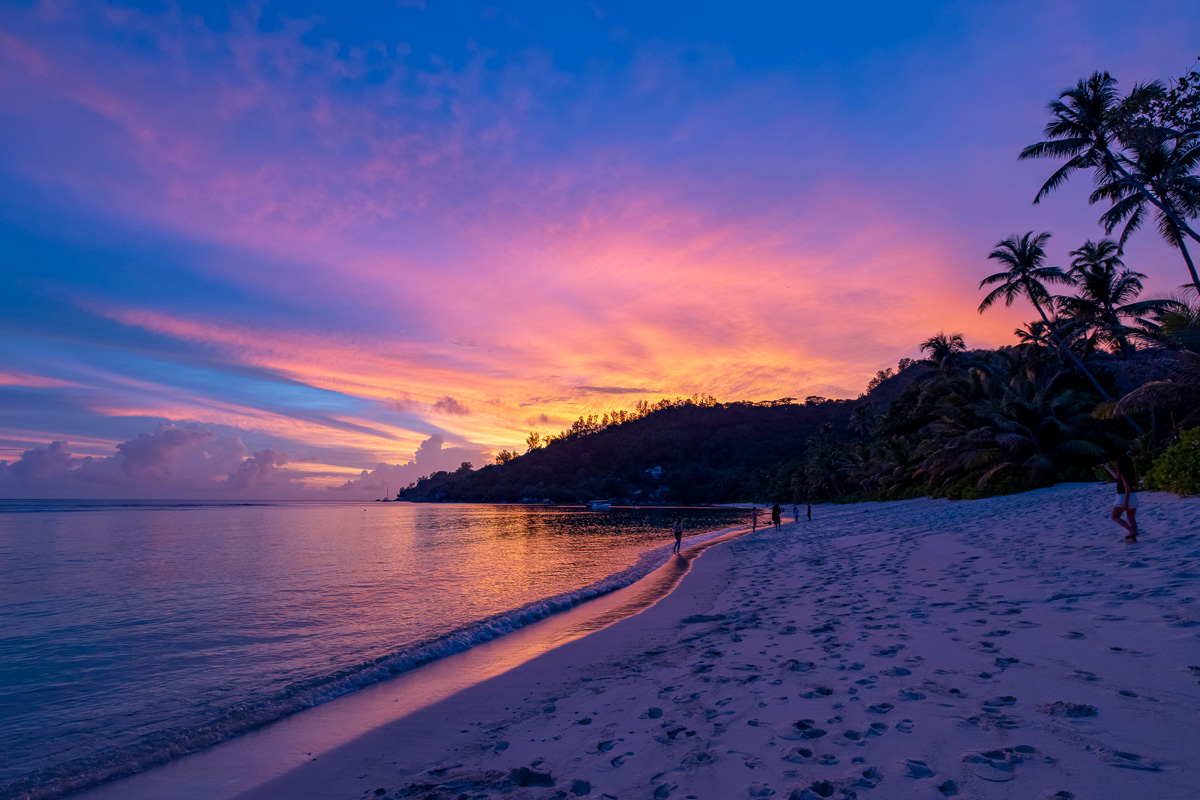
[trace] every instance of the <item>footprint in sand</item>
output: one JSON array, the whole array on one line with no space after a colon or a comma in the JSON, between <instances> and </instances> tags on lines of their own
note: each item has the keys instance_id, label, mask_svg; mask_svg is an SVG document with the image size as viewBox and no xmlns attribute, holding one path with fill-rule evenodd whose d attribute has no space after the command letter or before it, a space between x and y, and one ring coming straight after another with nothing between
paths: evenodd
<instances>
[{"instance_id":1,"label":"footprint in sand","mask_svg":"<svg viewBox=\"0 0 1200 800\"><path fill-rule=\"evenodd\" d=\"M1144 770L1148 772L1155 772L1162 771L1164 765L1134 753L1125 753L1115 750L1100 754L1100 760L1107 764L1129 770Z\"/></svg>"},{"instance_id":2,"label":"footprint in sand","mask_svg":"<svg viewBox=\"0 0 1200 800\"><path fill-rule=\"evenodd\" d=\"M810 719L803 719L794 723L794 727L800 731L800 735L802 739L815 739L823 737L828 733L825 730L815 727L815 721Z\"/></svg>"},{"instance_id":3,"label":"footprint in sand","mask_svg":"<svg viewBox=\"0 0 1200 800\"><path fill-rule=\"evenodd\" d=\"M1024 763L1032 763L1053 764L1057 763L1054 759L1043 755L1034 747L1027 745L1022 745L1011 748L1002 748L983 752L973 751L964 754L961 759L965 766L979 778L992 782L1006 782L1015 778L1017 766Z\"/></svg>"},{"instance_id":4,"label":"footprint in sand","mask_svg":"<svg viewBox=\"0 0 1200 800\"><path fill-rule=\"evenodd\" d=\"M936 774L924 761L913 759L909 759L902 763L908 777L918 779L923 779L932 777Z\"/></svg>"},{"instance_id":5,"label":"footprint in sand","mask_svg":"<svg viewBox=\"0 0 1200 800\"><path fill-rule=\"evenodd\" d=\"M1039 712L1054 716L1073 718L1095 717L1098 712L1094 706L1063 701L1056 701L1048 704L1041 704L1036 707Z\"/></svg>"},{"instance_id":6,"label":"footprint in sand","mask_svg":"<svg viewBox=\"0 0 1200 800\"><path fill-rule=\"evenodd\" d=\"M807 763L812 760L814 755L813 751L807 748L799 747L792 749L781 758L791 763Z\"/></svg>"},{"instance_id":7,"label":"footprint in sand","mask_svg":"<svg viewBox=\"0 0 1200 800\"><path fill-rule=\"evenodd\" d=\"M877 768L871 767L863 771L862 776L854 781L852 785L857 788L864 788L871 789L876 788L883 779L883 773Z\"/></svg>"}]
</instances>

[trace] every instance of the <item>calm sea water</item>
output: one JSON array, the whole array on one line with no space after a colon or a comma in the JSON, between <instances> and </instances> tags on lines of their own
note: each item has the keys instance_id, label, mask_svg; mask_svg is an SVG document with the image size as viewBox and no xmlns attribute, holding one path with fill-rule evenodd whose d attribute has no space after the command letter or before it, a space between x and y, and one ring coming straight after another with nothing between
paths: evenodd
<instances>
[{"instance_id":1,"label":"calm sea water","mask_svg":"<svg viewBox=\"0 0 1200 800\"><path fill-rule=\"evenodd\" d=\"M194 750L498 635L600 593L628 584L666 560L675 509L590 512L580 509L461 505L290 503L263 504L0 501L0 798L52 796ZM690 535L744 523L745 512L722 509L683 510Z\"/></svg>"}]
</instances>

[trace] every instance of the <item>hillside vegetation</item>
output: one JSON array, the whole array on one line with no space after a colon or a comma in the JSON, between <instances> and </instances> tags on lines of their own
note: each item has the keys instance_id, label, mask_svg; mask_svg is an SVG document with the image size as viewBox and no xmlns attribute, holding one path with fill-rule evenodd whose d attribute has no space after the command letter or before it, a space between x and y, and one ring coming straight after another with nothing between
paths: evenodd
<instances>
[{"instance_id":1,"label":"hillside vegetation","mask_svg":"<svg viewBox=\"0 0 1200 800\"><path fill-rule=\"evenodd\" d=\"M1087 239L1070 253L1070 265L1050 265L1046 249L1051 233L1031 231L1009 235L986 256L992 272L982 277L980 310L1026 303L1034 319L1015 331L1015 344L994 350L968 350L961 334L938 332L920 345L925 358L879 373L860 399L721 403L712 398L678 399L578 420L558 437L529 436L526 453L500 452L495 465L427 476L398 494L404 500L577 501L599 498L689 503L877 499L927 495L968 498L1096 477L1101 462L1130 451L1149 488L1200 492L1200 449L1193 429L1200 424L1200 277L1190 251L1200 242L1195 223L1200 211L1200 70L1178 79L1135 86L1124 96L1109 73L1096 72L1050 101L1044 140L1023 148L1020 159L1050 158L1059 162L1033 199L1036 203L1082 171L1090 174L1105 238ZM1183 284L1177 296L1142 297L1144 273L1125 263L1124 244L1149 224L1181 256Z\"/></svg>"}]
</instances>

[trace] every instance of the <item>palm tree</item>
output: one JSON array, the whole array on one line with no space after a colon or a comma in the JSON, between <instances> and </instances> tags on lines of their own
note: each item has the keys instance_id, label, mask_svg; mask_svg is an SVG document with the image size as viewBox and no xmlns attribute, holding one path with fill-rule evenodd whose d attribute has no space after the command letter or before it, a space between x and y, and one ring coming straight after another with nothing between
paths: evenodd
<instances>
[{"instance_id":1,"label":"palm tree","mask_svg":"<svg viewBox=\"0 0 1200 800\"><path fill-rule=\"evenodd\" d=\"M959 355L966 351L965 340L961 333L948 334L940 332L925 340L920 346L921 351L927 353L928 357L925 361L945 372L951 372L956 365Z\"/></svg>"},{"instance_id":2,"label":"palm tree","mask_svg":"<svg viewBox=\"0 0 1200 800\"><path fill-rule=\"evenodd\" d=\"M1193 373L1171 380L1151 381L1131 391L1113 406L1113 414L1117 416L1128 416L1135 413L1162 411L1171 413L1172 429L1176 431L1200 424L1200 364L1196 364Z\"/></svg>"},{"instance_id":3,"label":"palm tree","mask_svg":"<svg viewBox=\"0 0 1200 800\"><path fill-rule=\"evenodd\" d=\"M1047 347L1052 345L1053 343L1049 336L1047 327L1042 321L1032 321L1027 323L1023 326L1014 330L1014 334L1022 345L1031 345L1039 347Z\"/></svg>"},{"instance_id":4,"label":"palm tree","mask_svg":"<svg viewBox=\"0 0 1200 800\"><path fill-rule=\"evenodd\" d=\"M1181 217L1195 217L1200 211L1200 176L1193 174L1200 161L1200 133L1172 135L1160 128L1141 127L1126 146L1130 154L1128 175L1116 175L1095 190L1089 202L1109 201L1113 204L1100 218L1107 234L1123 223L1120 244L1122 249L1131 234L1141 227L1148 214L1153 213L1159 232L1168 243L1180 250L1188 269L1194 287L1200 292L1200 277L1187 246L1186 239L1177 220ZM1148 196L1160 197L1164 202L1160 208L1149 208ZM1177 214L1169 214L1163 209L1174 209ZM1148 193L1140 192L1140 187L1147 187Z\"/></svg>"},{"instance_id":5,"label":"palm tree","mask_svg":"<svg viewBox=\"0 0 1200 800\"><path fill-rule=\"evenodd\" d=\"M1053 370L1037 368L1036 364L1016 353L997 353L995 359L949 382L939 402L940 414L922 433L920 474L934 486L944 487L969 482L980 490L1004 477L1021 477L1036 483L1062 476L1064 470L1073 470L1077 474L1119 447L1123 441L1090 413L1094 403L1086 393L1068 387Z\"/></svg>"},{"instance_id":6,"label":"palm tree","mask_svg":"<svg viewBox=\"0 0 1200 800\"><path fill-rule=\"evenodd\" d=\"M1079 249L1070 252L1074 259L1069 273L1077 287L1077 295L1057 298L1058 308L1070 319L1084 329L1088 336L1089 344L1100 342L1115 347L1126 361L1132 351L1129 335L1136 331L1125 323L1127 319L1143 322L1142 317L1152 312L1165 311L1173 301L1153 299L1135 302L1142 289L1141 280L1145 275L1126 267L1119 256L1120 249L1117 242L1106 239L1099 242L1087 241Z\"/></svg>"},{"instance_id":7,"label":"palm tree","mask_svg":"<svg viewBox=\"0 0 1200 800\"><path fill-rule=\"evenodd\" d=\"M846 427L853 433L864 436L869 435L875 423L875 412L873 404L869 402L865 402L855 407L852 411Z\"/></svg>"},{"instance_id":8,"label":"palm tree","mask_svg":"<svg viewBox=\"0 0 1200 800\"><path fill-rule=\"evenodd\" d=\"M1023 295L1031 301L1060 351L1068 356L1082 375L1086 377L1106 401L1112 398L1073 351L1063 343L1058 328L1045 311L1045 306L1054 306L1054 301L1044 283L1073 283L1072 278L1057 267L1046 267L1044 245L1050 237L1049 233L1036 234L1029 232L1020 237L1016 235L1000 242L987 258L1008 267L1005 271L988 276L981 281L980 288L995 284L1000 284L986 296L978 308L981 314L1002 298L1007 307Z\"/></svg>"},{"instance_id":9,"label":"palm tree","mask_svg":"<svg viewBox=\"0 0 1200 800\"><path fill-rule=\"evenodd\" d=\"M1035 196L1035 205L1050 192L1067 181L1071 174L1081 169L1098 170L1097 183L1103 185L1118 177L1128 181L1130 188L1138 192L1176 225L1180 231L1198 242L1200 237L1165 199L1154 195L1147 185L1134 179L1126 167L1127 160L1113 150L1113 145L1124 146L1119 140L1120 131L1130 129L1120 123L1129 109L1140 108L1148 99L1164 91L1158 82L1136 87L1127 98L1119 100L1116 91L1116 81L1108 72L1097 72L1086 79L1081 79L1073 89L1063 90L1057 99L1047 104L1053 118L1044 128L1046 140L1024 148L1018 158L1022 160L1043 157L1067 158L1066 163L1052 174Z\"/></svg>"}]
</instances>

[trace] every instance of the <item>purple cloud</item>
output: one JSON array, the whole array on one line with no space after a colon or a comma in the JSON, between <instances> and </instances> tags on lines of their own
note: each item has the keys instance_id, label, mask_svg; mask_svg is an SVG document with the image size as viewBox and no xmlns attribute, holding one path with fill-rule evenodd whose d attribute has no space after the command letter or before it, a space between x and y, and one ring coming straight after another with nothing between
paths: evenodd
<instances>
[{"instance_id":1,"label":"purple cloud","mask_svg":"<svg viewBox=\"0 0 1200 800\"><path fill-rule=\"evenodd\" d=\"M433 410L452 416L465 416L470 414L470 409L463 403L453 397L446 395L433 404Z\"/></svg>"},{"instance_id":2,"label":"purple cloud","mask_svg":"<svg viewBox=\"0 0 1200 800\"><path fill-rule=\"evenodd\" d=\"M484 452L466 447L446 447L444 437L438 433L421 443L416 451L413 460L403 464L377 464L373 470L363 470L358 478L349 480L339 487L329 487L337 491L366 490L382 493L388 486L394 492L423 476L439 471L452 471L458 469L463 462L471 462L476 469L489 461Z\"/></svg>"}]
</instances>

